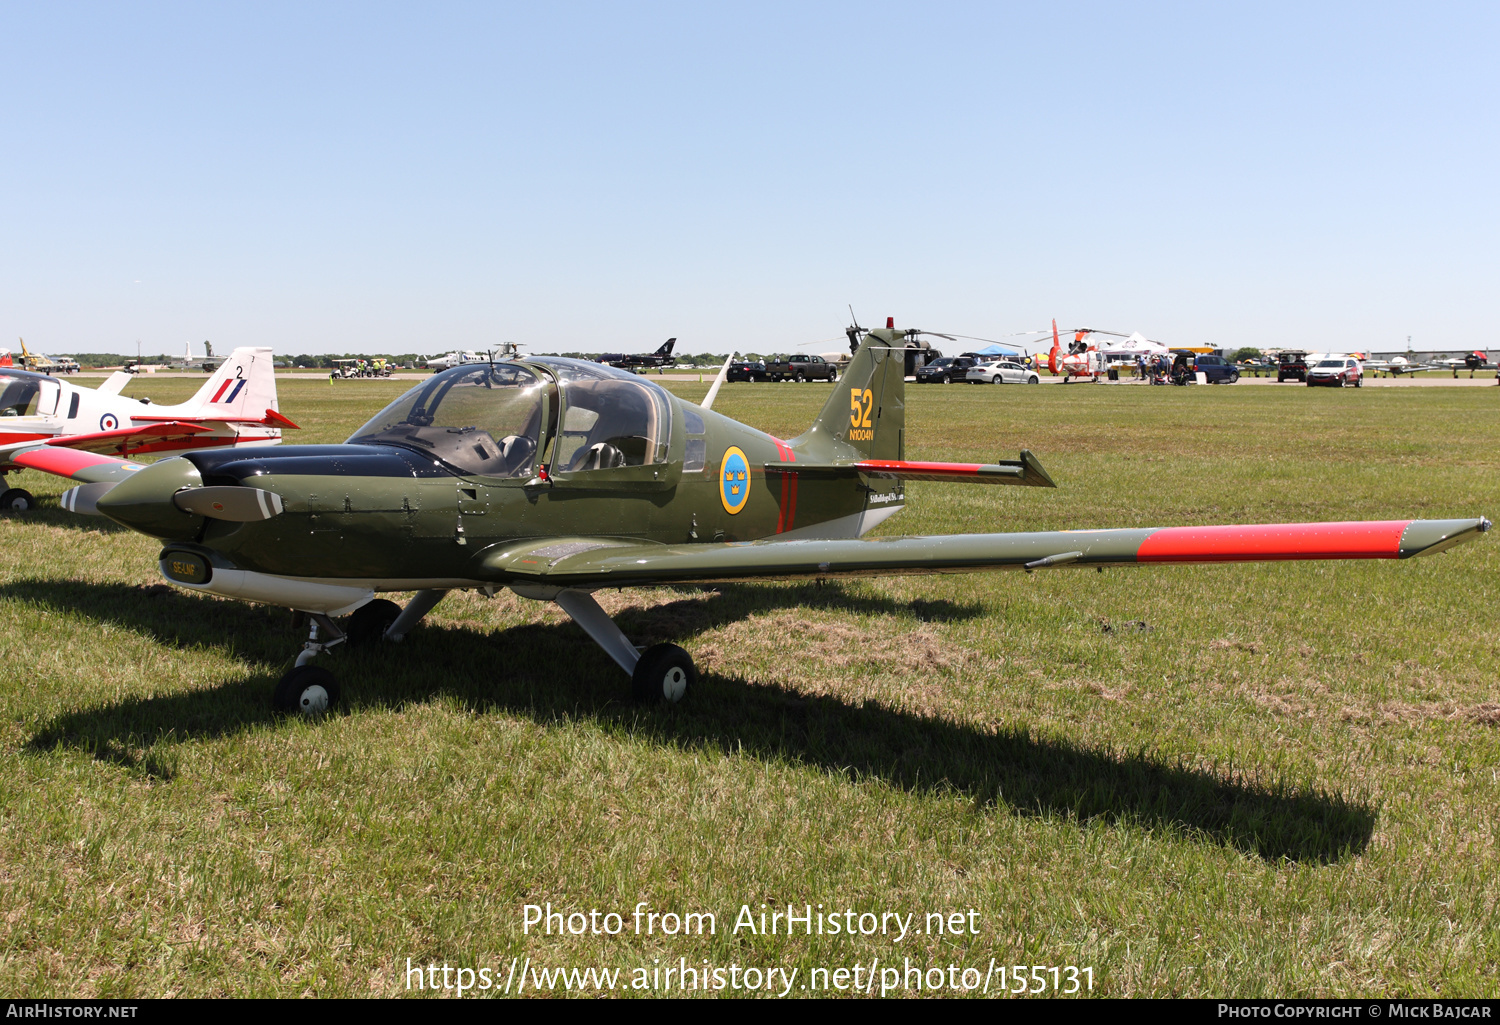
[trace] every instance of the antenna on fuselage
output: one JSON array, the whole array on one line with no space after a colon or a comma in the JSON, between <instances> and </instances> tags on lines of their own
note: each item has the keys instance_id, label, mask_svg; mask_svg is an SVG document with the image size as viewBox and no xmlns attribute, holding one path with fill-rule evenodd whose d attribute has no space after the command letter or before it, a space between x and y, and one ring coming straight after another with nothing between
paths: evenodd
<instances>
[{"instance_id":1,"label":"antenna on fuselage","mask_svg":"<svg viewBox=\"0 0 1500 1025\"><path fill-rule=\"evenodd\" d=\"M704 400L699 406L705 410L710 409L722 385L726 379L728 369L736 354L731 352L721 368Z\"/></svg>"}]
</instances>

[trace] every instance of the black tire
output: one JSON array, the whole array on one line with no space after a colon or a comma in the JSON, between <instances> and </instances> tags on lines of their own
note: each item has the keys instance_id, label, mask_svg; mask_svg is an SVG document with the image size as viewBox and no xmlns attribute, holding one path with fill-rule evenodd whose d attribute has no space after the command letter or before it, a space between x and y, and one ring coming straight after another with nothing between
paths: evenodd
<instances>
[{"instance_id":1,"label":"black tire","mask_svg":"<svg viewBox=\"0 0 1500 1025\"><path fill-rule=\"evenodd\" d=\"M1030 384L1039 384L1040 382L1039 376L1033 375L1028 378L1027 383Z\"/></svg>"},{"instance_id":2,"label":"black tire","mask_svg":"<svg viewBox=\"0 0 1500 1025\"><path fill-rule=\"evenodd\" d=\"M990 383L997 385L1005 383L1003 377L997 373L992 379Z\"/></svg>"},{"instance_id":3,"label":"black tire","mask_svg":"<svg viewBox=\"0 0 1500 1025\"><path fill-rule=\"evenodd\" d=\"M839 378L839 374L837 370L832 370L828 378L829 383L836 383Z\"/></svg>"},{"instance_id":4,"label":"black tire","mask_svg":"<svg viewBox=\"0 0 1500 1025\"><path fill-rule=\"evenodd\" d=\"M36 508L36 500L30 492L19 488L9 488L0 493L0 510L7 511L24 512Z\"/></svg>"},{"instance_id":5,"label":"black tire","mask_svg":"<svg viewBox=\"0 0 1500 1025\"><path fill-rule=\"evenodd\" d=\"M1228 383L1233 384L1237 383L1240 377L1239 372L1236 370L1229 374Z\"/></svg>"},{"instance_id":6,"label":"black tire","mask_svg":"<svg viewBox=\"0 0 1500 1025\"><path fill-rule=\"evenodd\" d=\"M1360 377L1355 379L1355 387L1358 388L1362 387L1362 377Z\"/></svg>"},{"instance_id":7,"label":"black tire","mask_svg":"<svg viewBox=\"0 0 1500 1025\"><path fill-rule=\"evenodd\" d=\"M351 648L362 648L380 644L385 632L399 616L402 610L398 604L389 600L377 599L369 602L350 615L345 630L347 641Z\"/></svg>"},{"instance_id":8,"label":"black tire","mask_svg":"<svg viewBox=\"0 0 1500 1025\"><path fill-rule=\"evenodd\" d=\"M332 709L339 703L340 688L333 674L317 666L306 665L293 668L281 678L273 694L272 705L275 711L290 714L317 715Z\"/></svg>"},{"instance_id":9,"label":"black tire","mask_svg":"<svg viewBox=\"0 0 1500 1025\"><path fill-rule=\"evenodd\" d=\"M672 704L680 702L698 683L698 673L688 652L676 645L661 643L648 648L640 657L632 677L632 694L636 701L645 704Z\"/></svg>"},{"instance_id":10,"label":"black tire","mask_svg":"<svg viewBox=\"0 0 1500 1025\"><path fill-rule=\"evenodd\" d=\"M802 384L800 383L805 383L806 379L805 375L799 371L795 376L795 383Z\"/></svg>"}]
</instances>

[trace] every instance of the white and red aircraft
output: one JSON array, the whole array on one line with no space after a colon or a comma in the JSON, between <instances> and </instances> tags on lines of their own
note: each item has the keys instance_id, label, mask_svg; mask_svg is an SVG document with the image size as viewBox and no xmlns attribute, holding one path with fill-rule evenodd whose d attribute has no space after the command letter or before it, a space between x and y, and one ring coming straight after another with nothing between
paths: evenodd
<instances>
[{"instance_id":1,"label":"white and red aircraft","mask_svg":"<svg viewBox=\"0 0 1500 1025\"><path fill-rule=\"evenodd\" d=\"M1075 336L1066 353L1062 353L1058 329L1054 319L1052 327L1054 339L1047 366L1052 373L1065 375L1064 383L1074 378L1097 380L1107 372L1111 357L1157 356L1170 353L1169 347L1159 342L1148 339L1136 332L1129 335L1097 329L1081 328L1075 330ZM1108 336L1100 341L1088 341L1091 335Z\"/></svg>"},{"instance_id":2,"label":"white and red aircraft","mask_svg":"<svg viewBox=\"0 0 1500 1025\"><path fill-rule=\"evenodd\" d=\"M103 455L118 457L204 447L270 445L280 442L282 428L296 429L297 425L278 413L271 348L237 348L190 400L176 405L156 405L119 394L134 377L119 371L96 389L83 388L42 374L9 367L0 368L0 476L25 468L67 477L77 470L80 460L92 461ZM34 507L34 496L21 488L6 488L0 495L0 510L24 510Z\"/></svg>"}]
</instances>

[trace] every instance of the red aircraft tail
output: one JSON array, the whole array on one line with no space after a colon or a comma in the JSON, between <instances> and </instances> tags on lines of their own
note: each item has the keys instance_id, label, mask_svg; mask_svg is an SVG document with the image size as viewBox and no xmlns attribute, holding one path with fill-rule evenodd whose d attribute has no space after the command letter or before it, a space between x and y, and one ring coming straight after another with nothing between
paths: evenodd
<instances>
[{"instance_id":1,"label":"red aircraft tail","mask_svg":"<svg viewBox=\"0 0 1500 1025\"><path fill-rule=\"evenodd\" d=\"M1058 329L1054 318L1052 323L1054 340L1049 356L1048 367L1051 373L1055 376L1059 371L1058 360L1059 356L1060 344Z\"/></svg>"}]
</instances>

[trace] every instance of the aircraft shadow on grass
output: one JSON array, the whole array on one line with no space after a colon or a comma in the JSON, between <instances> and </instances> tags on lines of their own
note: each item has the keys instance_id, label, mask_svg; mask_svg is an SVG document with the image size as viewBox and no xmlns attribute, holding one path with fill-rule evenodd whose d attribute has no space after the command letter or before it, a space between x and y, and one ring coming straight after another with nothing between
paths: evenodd
<instances>
[{"instance_id":1,"label":"aircraft shadow on grass","mask_svg":"<svg viewBox=\"0 0 1500 1025\"><path fill-rule=\"evenodd\" d=\"M24 512L0 514L0 520L9 520L21 525L33 525L64 529L83 534L91 533L112 534L134 534L129 528L101 516L84 516L66 511L57 503L58 495L37 495L42 504Z\"/></svg>"},{"instance_id":2,"label":"aircraft shadow on grass","mask_svg":"<svg viewBox=\"0 0 1500 1025\"><path fill-rule=\"evenodd\" d=\"M1172 830L1271 861L1327 863L1364 852L1377 821L1374 808L1339 795L1238 779L1142 753L1129 755L1031 735L1024 728L994 732L864 702L804 695L774 682L706 672L695 695L682 706L650 710L630 703L625 676L571 623L525 625L493 633L427 624L401 645L324 655L319 660L344 681L346 715L365 707L399 708L441 695L457 698L477 712L499 711L544 723L583 720L615 725L635 738L678 747L715 746L849 778L874 778L913 794L964 794L979 809L1002 807L1014 814ZM176 647L232 647L237 656L279 668L211 689L124 701L62 714L42 727L26 745L34 752L73 747L140 772L169 778L173 759L163 756L160 745L225 736L277 720L268 703L278 672L298 643L284 611L191 597L163 585L144 587L19 580L0 586L0 599L18 599L120 625ZM870 613L911 613L912 604L811 587L736 589L620 614L621 625L632 635L678 640L759 611L824 606ZM918 613L929 619L967 619L982 613L978 607L931 601Z\"/></svg>"}]
</instances>

